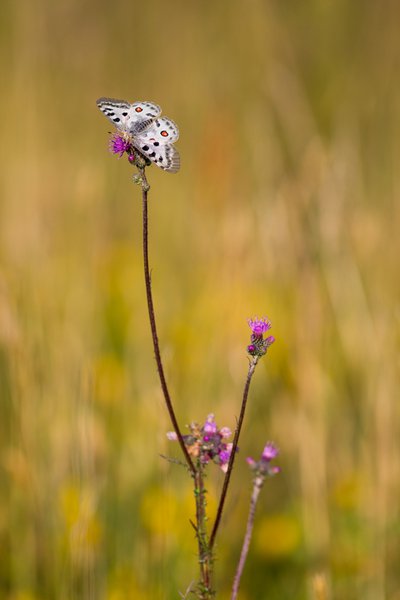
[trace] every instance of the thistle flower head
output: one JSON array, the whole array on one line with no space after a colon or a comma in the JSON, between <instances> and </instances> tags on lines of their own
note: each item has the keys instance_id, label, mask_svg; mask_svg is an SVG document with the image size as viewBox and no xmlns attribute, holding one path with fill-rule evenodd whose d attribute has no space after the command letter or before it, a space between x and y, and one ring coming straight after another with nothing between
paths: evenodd
<instances>
[{"instance_id":1,"label":"thistle flower head","mask_svg":"<svg viewBox=\"0 0 400 600\"><path fill-rule=\"evenodd\" d=\"M274 465L270 465L271 461L277 457L280 452L272 442L268 442L265 446L259 461L254 460L252 457L248 457L246 460L256 477L260 477L263 481L266 476L272 476L280 472L280 468Z\"/></svg>"},{"instance_id":2,"label":"thistle flower head","mask_svg":"<svg viewBox=\"0 0 400 600\"><path fill-rule=\"evenodd\" d=\"M248 319L248 323L251 330L251 343L247 347L247 352L251 355L257 357L261 357L266 354L268 348L275 342L275 337L271 335L264 339L264 334L272 327L271 322L265 317L261 318L256 317Z\"/></svg>"},{"instance_id":3,"label":"thistle flower head","mask_svg":"<svg viewBox=\"0 0 400 600\"><path fill-rule=\"evenodd\" d=\"M228 469L228 466L230 458L232 453L233 443L223 444L223 449L221 449L218 455L219 461L219 465L223 472L226 473Z\"/></svg>"},{"instance_id":4,"label":"thistle flower head","mask_svg":"<svg viewBox=\"0 0 400 600\"><path fill-rule=\"evenodd\" d=\"M248 318L248 323L251 329L254 336L258 337L262 337L265 332L271 328L271 323L266 317L262 318L255 317L249 320Z\"/></svg>"},{"instance_id":5,"label":"thistle flower head","mask_svg":"<svg viewBox=\"0 0 400 600\"><path fill-rule=\"evenodd\" d=\"M261 458L263 460L267 462L271 461L272 460L278 456L279 452L279 451L276 447L272 442L268 442L264 448Z\"/></svg>"},{"instance_id":6,"label":"thistle flower head","mask_svg":"<svg viewBox=\"0 0 400 600\"><path fill-rule=\"evenodd\" d=\"M122 134L118 132L111 134L109 142L109 149L112 153L117 155L121 158L124 153L126 152L131 155L132 153L131 138L126 134Z\"/></svg>"},{"instance_id":7,"label":"thistle flower head","mask_svg":"<svg viewBox=\"0 0 400 600\"><path fill-rule=\"evenodd\" d=\"M212 435L216 433L218 429L216 424L214 420L214 414L210 413L212 414L209 414L205 423L203 427L203 431L206 435L210 434Z\"/></svg>"}]
</instances>

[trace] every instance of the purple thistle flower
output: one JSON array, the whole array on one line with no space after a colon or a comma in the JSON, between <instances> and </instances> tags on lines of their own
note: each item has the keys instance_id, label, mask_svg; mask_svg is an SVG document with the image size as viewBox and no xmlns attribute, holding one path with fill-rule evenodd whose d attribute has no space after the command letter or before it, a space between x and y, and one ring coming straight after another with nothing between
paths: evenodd
<instances>
[{"instance_id":1,"label":"purple thistle flower","mask_svg":"<svg viewBox=\"0 0 400 600\"><path fill-rule=\"evenodd\" d=\"M118 132L111 135L109 142L109 148L112 153L117 155L121 158L125 152L131 152L131 144L129 140L122 136Z\"/></svg>"},{"instance_id":2,"label":"purple thistle flower","mask_svg":"<svg viewBox=\"0 0 400 600\"><path fill-rule=\"evenodd\" d=\"M218 456L218 463L222 471L226 473L228 468L228 465L232 451L233 446L233 442L228 444L223 444L223 448L219 451Z\"/></svg>"},{"instance_id":3,"label":"purple thistle flower","mask_svg":"<svg viewBox=\"0 0 400 600\"><path fill-rule=\"evenodd\" d=\"M252 356L259 358L266 354L269 347L275 342L275 336L270 336L265 339L263 338L263 334L267 332L271 327L271 322L265 317L261 318L256 317L247 320L252 332L251 337L251 343L247 347L247 352Z\"/></svg>"},{"instance_id":4,"label":"purple thistle flower","mask_svg":"<svg viewBox=\"0 0 400 600\"><path fill-rule=\"evenodd\" d=\"M226 463L230 460L229 459L231 452L227 450L221 450L218 455L220 459L221 463Z\"/></svg>"},{"instance_id":5,"label":"purple thistle flower","mask_svg":"<svg viewBox=\"0 0 400 600\"><path fill-rule=\"evenodd\" d=\"M252 319L248 319L248 323L255 337L259 338L263 336L263 334L271 328L271 322L266 318L261 318L255 317Z\"/></svg>"},{"instance_id":6,"label":"purple thistle flower","mask_svg":"<svg viewBox=\"0 0 400 600\"><path fill-rule=\"evenodd\" d=\"M212 414L209 414L203 428L203 432L206 434L213 434L217 433L218 429L214 419L214 414L210 413Z\"/></svg>"},{"instance_id":7,"label":"purple thistle flower","mask_svg":"<svg viewBox=\"0 0 400 600\"><path fill-rule=\"evenodd\" d=\"M255 461L251 456L246 459L250 467L255 473L255 477L261 477L263 481L266 476L272 476L280 472L282 470L278 467L270 464L270 462L278 456L279 451L276 447L272 442L268 442L265 446L263 452L259 461Z\"/></svg>"},{"instance_id":8,"label":"purple thistle flower","mask_svg":"<svg viewBox=\"0 0 400 600\"><path fill-rule=\"evenodd\" d=\"M272 460L278 456L279 452L278 450L272 442L268 442L264 448L261 459L268 462Z\"/></svg>"}]
</instances>

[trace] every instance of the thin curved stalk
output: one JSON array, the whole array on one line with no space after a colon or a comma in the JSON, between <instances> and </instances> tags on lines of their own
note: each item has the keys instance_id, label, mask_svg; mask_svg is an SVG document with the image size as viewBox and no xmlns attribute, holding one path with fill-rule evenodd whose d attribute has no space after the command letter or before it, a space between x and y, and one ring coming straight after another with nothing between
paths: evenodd
<instances>
[{"instance_id":1,"label":"thin curved stalk","mask_svg":"<svg viewBox=\"0 0 400 600\"><path fill-rule=\"evenodd\" d=\"M250 507L244 540L238 565L233 584L231 600L236 600L238 594L240 582L247 556L250 544L250 542L254 525L255 514L258 498L263 482L260 478L255 480L251 498Z\"/></svg>"},{"instance_id":2,"label":"thin curved stalk","mask_svg":"<svg viewBox=\"0 0 400 600\"><path fill-rule=\"evenodd\" d=\"M196 469L185 445L176 417L169 392L164 372L159 345L155 316L154 306L152 294L148 247L148 192L150 188L146 177L144 168L139 168L142 185L143 230L143 249L144 271L147 301L150 324L154 350L158 373L167 409L175 432L189 469L194 478L196 474Z\"/></svg>"},{"instance_id":3,"label":"thin curved stalk","mask_svg":"<svg viewBox=\"0 0 400 600\"><path fill-rule=\"evenodd\" d=\"M241 408L240 414L235 432L231 454L226 474L224 480L214 525L211 533L209 546L211 551L212 550L220 523L228 489L237 449L238 443L246 409L247 401L251 380L255 370L258 361L258 357L253 357L249 364L249 368L243 393Z\"/></svg>"}]
</instances>

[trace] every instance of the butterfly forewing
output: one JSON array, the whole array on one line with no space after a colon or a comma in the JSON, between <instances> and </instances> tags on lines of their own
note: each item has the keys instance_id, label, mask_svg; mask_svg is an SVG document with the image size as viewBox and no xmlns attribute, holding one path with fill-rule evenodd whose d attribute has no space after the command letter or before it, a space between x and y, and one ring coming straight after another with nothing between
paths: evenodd
<instances>
[{"instance_id":1,"label":"butterfly forewing","mask_svg":"<svg viewBox=\"0 0 400 600\"><path fill-rule=\"evenodd\" d=\"M96 103L105 116L119 129L125 131L129 131L134 125L136 123L144 121L149 121L149 119L154 119L161 114L161 110L158 105L148 102L138 102L131 104L126 101L108 98L100 98Z\"/></svg>"},{"instance_id":2,"label":"butterfly forewing","mask_svg":"<svg viewBox=\"0 0 400 600\"><path fill-rule=\"evenodd\" d=\"M145 101L146 102L137 102L132 104L131 107L132 111L138 116L142 116L145 118L151 117L155 118L161 115L161 110L160 106L156 105L156 104Z\"/></svg>"}]
</instances>

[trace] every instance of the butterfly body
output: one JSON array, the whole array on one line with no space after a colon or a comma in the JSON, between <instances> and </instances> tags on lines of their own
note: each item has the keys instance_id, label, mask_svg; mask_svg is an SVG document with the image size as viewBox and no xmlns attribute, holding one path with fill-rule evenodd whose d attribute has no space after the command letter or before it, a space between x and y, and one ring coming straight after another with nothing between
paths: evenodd
<instances>
[{"instance_id":1,"label":"butterfly body","mask_svg":"<svg viewBox=\"0 0 400 600\"><path fill-rule=\"evenodd\" d=\"M132 146L153 163L165 170L173 173L178 171L180 167L180 158L179 153L173 144L179 138L179 130L175 123L169 118L161 117L161 110L159 106L150 102L139 102L131 103L121 100L106 98L97 99L97 105L104 115L109 119L125 138L129 139Z\"/></svg>"}]
</instances>

